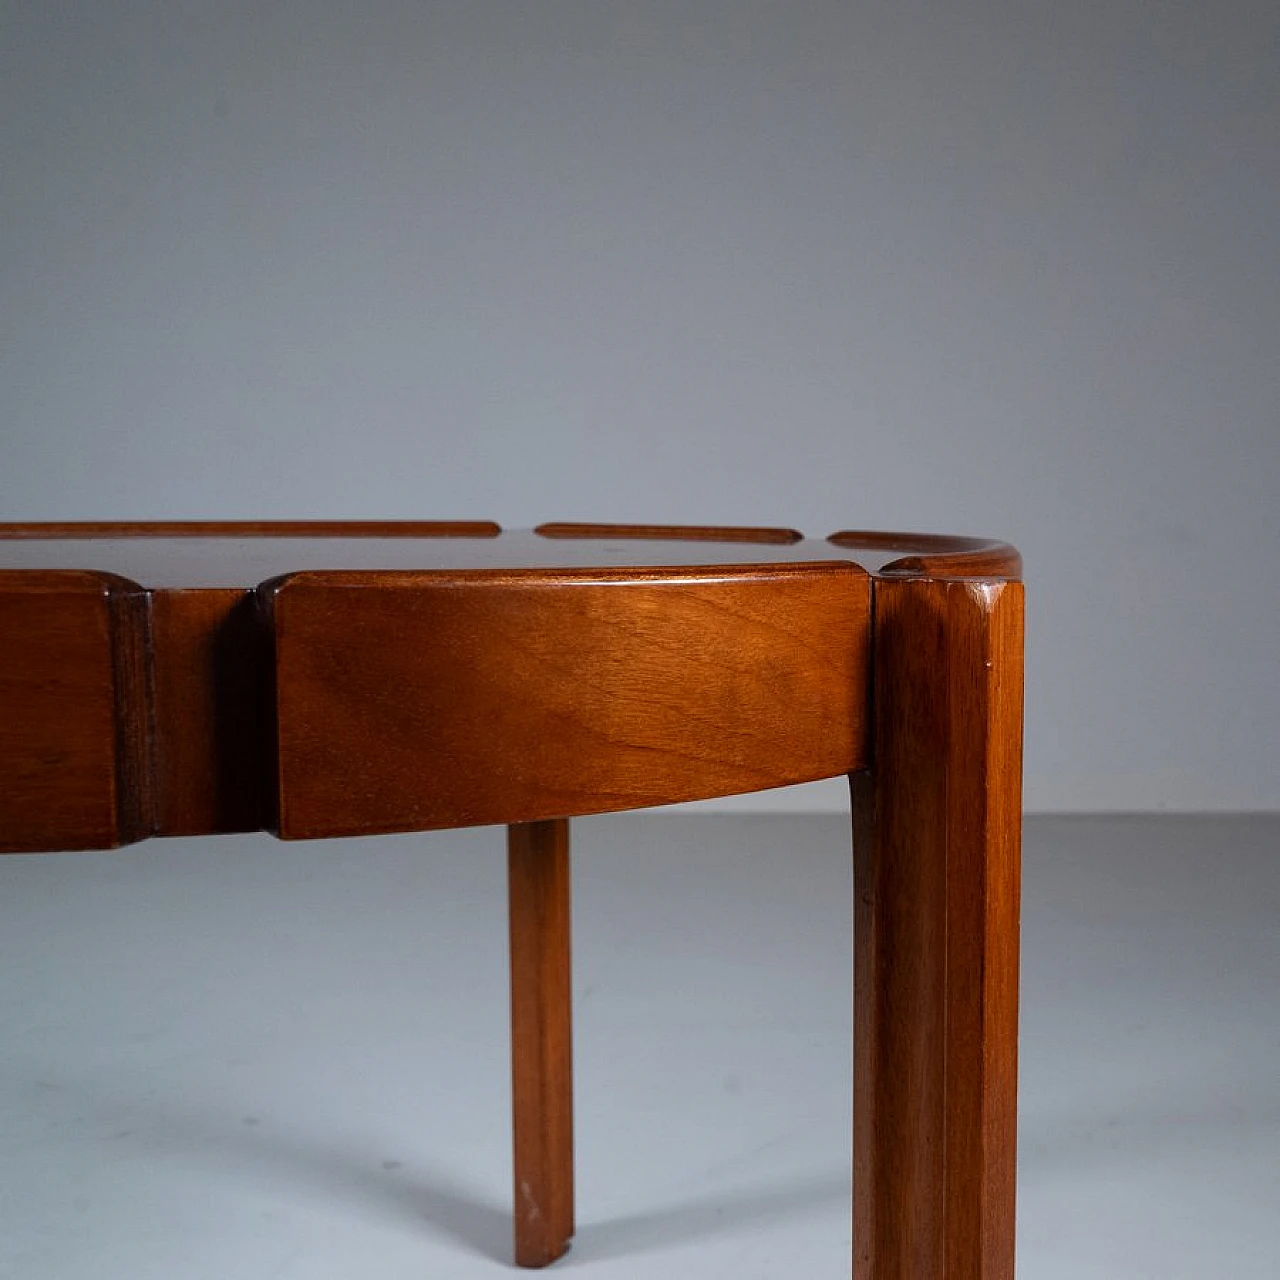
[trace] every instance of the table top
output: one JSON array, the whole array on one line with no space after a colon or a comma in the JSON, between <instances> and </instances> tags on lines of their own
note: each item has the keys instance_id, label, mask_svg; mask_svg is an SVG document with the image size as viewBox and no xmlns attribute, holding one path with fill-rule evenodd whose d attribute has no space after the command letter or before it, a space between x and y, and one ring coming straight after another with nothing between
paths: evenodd
<instances>
[{"instance_id":1,"label":"table top","mask_svg":"<svg viewBox=\"0 0 1280 1280\"><path fill-rule=\"evenodd\" d=\"M809 538L787 528L571 524L543 524L533 530L505 531L492 522L349 521L343 522L199 522L0 524L0 570L79 570L111 573L157 590L247 587L287 574L308 571L591 569L796 564L830 561L855 563L873 575L996 578L1017 578L1021 569L1019 554L1009 545L991 539L929 534L842 531L825 538Z\"/></svg>"}]
</instances>

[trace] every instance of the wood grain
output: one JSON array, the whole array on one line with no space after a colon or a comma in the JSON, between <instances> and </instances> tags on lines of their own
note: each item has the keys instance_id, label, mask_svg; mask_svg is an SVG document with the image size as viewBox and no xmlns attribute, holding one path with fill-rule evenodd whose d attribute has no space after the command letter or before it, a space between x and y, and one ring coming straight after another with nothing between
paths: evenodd
<instances>
[{"instance_id":1,"label":"wood grain","mask_svg":"<svg viewBox=\"0 0 1280 1280\"><path fill-rule=\"evenodd\" d=\"M153 827L149 733L150 701L147 679L148 615L146 595L134 584L103 573L0 571L0 850L11 852L109 848L149 835Z\"/></svg>"},{"instance_id":2,"label":"wood grain","mask_svg":"<svg viewBox=\"0 0 1280 1280\"><path fill-rule=\"evenodd\" d=\"M862 764L867 671L869 579L858 568L836 562L822 565L679 570L440 574L301 574L267 586L262 593L273 629L280 835L293 838L539 820L647 806L748 791L846 773Z\"/></svg>"},{"instance_id":3,"label":"wood grain","mask_svg":"<svg viewBox=\"0 0 1280 1280\"><path fill-rule=\"evenodd\" d=\"M560 820L510 826L508 836L513 1106L515 1259L521 1267L542 1267L564 1254L574 1230L573 1101L572 1088L569 822Z\"/></svg>"},{"instance_id":4,"label":"wood grain","mask_svg":"<svg viewBox=\"0 0 1280 1280\"><path fill-rule=\"evenodd\" d=\"M874 768L854 780L855 889L855 1277L859 1280L1013 1280L1014 1239L1023 597L1021 583L900 579L875 582Z\"/></svg>"},{"instance_id":5,"label":"wood grain","mask_svg":"<svg viewBox=\"0 0 1280 1280\"><path fill-rule=\"evenodd\" d=\"M573 1231L567 817L740 792L844 773L853 774L855 879L855 1276L860 1280L1012 1280L1013 1268L1023 597L1018 552L995 540L846 530L816 544L787 529L559 524L501 538L489 522L92 522L0 526L10 570L0 570L0 850L106 847L149 835L273 828L289 838L509 822L517 1259L538 1266L560 1255ZM296 559L302 537L365 540L329 552L377 563L392 538L414 571L292 573L253 590L245 565ZM36 540L100 539L88 558L148 561L164 583L20 564L53 556ZM226 580L169 582L212 562ZM665 542L657 567L643 543ZM710 556L767 563L698 564ZM251 557L235 539L260 539Z\"/></svg>"}]
</instances>

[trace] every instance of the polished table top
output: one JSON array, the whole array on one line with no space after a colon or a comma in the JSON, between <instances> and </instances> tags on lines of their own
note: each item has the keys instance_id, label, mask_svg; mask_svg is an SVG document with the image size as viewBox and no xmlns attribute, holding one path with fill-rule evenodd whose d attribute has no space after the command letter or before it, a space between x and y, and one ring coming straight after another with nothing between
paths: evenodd
<instances>
[{"instance_id":1,"label":"polished table top","mask_svg":"<svg viewBox=\"0 0 1280 1280\"><path fill-rule=\"evenodd\" d=\"M836 560L855 563L873 574L917 573L950 577L1017 577L1021 567L1016 552L1006 544L988 539L900 533L839 532L826 539L806 538L791 529L549 524L532 531L503 531L490 522L160 522L140 523L0 524L0 569L110 572L153 589L248 588L285 574L309 571L487 570L793 564Z\"/></svg>"}]
</instances>

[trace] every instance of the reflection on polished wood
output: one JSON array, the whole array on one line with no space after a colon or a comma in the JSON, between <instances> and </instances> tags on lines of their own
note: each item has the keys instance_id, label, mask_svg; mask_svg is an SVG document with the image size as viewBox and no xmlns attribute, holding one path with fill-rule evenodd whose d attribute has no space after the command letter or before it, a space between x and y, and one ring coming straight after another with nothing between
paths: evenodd
<instances>
[{"instance_id":1,"label":"reflection on polished wood","mask_svg":"<svg viewBox=\"0 0 1280 1280\"><path fill-rule=\"evenodd\" d=\"M91 522L0 526L0 851L106 848L149 836L271 829L296 838L493 823L509 825L516 1260L540 1266L560 1255L573 1232L568 818L849 774L853 780L856 890L854 1275L860 1280L1012 1280L1013 1259L1023 595L1017 551L986 539L846 531L811 540L787 528L548 524L531 533L503 533L492 522Z\"/></svg>"},{"instance_id":2,"label":"reflection on polished wood","mask_svg":"<svg viewBox=\"0 0 1280 1280\"><path fill-rule=\"evenodd\" d=\"M961 577L1015 579L1021 577L1022 565L1020 554L1009 544L990 539L944 535L842 531L830 535L828 541L836 546L854 551L865 561L867 552L878 552L883 558L876 571L882 576L927 577L948 579Z\"/></svg>"}]
</instances>

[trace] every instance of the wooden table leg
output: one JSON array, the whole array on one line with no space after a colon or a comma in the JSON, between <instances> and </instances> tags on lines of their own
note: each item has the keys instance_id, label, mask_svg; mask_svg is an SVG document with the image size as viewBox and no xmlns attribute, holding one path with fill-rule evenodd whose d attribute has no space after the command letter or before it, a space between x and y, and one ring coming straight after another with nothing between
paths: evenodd
<instances>
[{"instance_id":1,"label":"wooden table leg","mask_svg":"<svg viewBox=\"0 0 1280 1280\"><path fill-rule=\"evenodd\" d=\"M854 1280L1013 1280L1014 1254L1023 599L1021 582L882 578L874 586L874 740L871 772L854 776L855 914L855 1141Z\"/></svg>"},{"instance_id":2,"label":"wooden table leg","mask_svg":"<svg viewBox=\"0 0 1280 1280\"><path fill-rule=\"evenodd\" d=\"M518 1266L543 1267L565 1253L574 1230L571 1025L569 821L550 820L509 826L508 838L514 1146L515 1255Z\"/></svg>"}]
</instances>

